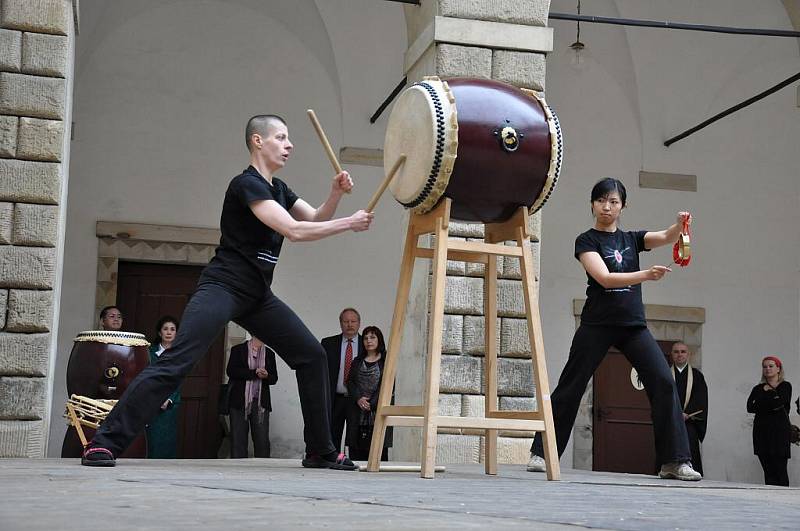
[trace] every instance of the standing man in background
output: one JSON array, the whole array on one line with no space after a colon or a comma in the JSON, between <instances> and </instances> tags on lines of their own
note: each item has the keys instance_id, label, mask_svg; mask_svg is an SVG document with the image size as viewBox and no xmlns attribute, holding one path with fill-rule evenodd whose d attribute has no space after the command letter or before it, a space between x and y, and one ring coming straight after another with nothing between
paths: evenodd
<instances>
[{"instance_id":1,"label":"standing man in background","mask_svg":"<svg viewBox=\"0 0 800 531\"><path fill-rule=\"evenodd\" d=\"M692 466L698 473L703 474L703 469L700 448L700 444L704 439L707 427L708 411L708 389L703 375L701 371L691 366L689 361L692 353L687 345L682 342L677 342L672 345L670 357L672 362L671 370L676 382L680 404L683 409L683 416L686 426L692 458Z\"/></svg>"},{"instance_id":2,"label":"standing man in background","mask_svg":"<svg viewBox=\"0 0 800 531\"><path fill-rule=\"evenodd\" d=\"M348 307L341 311L339 318L340 326L342 333L322 339L321 343L327 355L329 370L331 397L331 430L333 443L338 449L342 450L342 440L348 409L347 395L348 397L347 383L352 362L357 357L363 356L364 350L361 337L359 331L361 322L360 315L357 310Z\"/></svg>"}]
</instances>

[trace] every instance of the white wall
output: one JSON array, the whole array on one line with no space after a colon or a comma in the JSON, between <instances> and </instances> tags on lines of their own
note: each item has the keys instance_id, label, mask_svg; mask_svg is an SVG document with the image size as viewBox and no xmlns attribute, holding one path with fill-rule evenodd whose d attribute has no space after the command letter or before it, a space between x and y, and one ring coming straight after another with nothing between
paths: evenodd
<instances>
[{"instance_id":1,"label":"white wall","mask_svg":"<svg viewBox=\"0 0 800 531\"><path fill-rule=\"evenodd\" d=\"M574 237L590 225L588 194L593 183L602 176L620 177L628 187L630 205L623 218L625 227L659 229L671 223L677 210L687 208L695 214L692 266L674 271L664 282L645 286L645 303L704 307L703 368L710 387L709 433L704 447L707 477L761 483L762 476L750 442L751 417L744 412L746 396L758 379L760 358L767 353L783 357L789 380L800 381L800 339L798 142L800 127L795 90L784 90L666 149L663 140L797 72L798 50L795 39L745 37L583 24L586 59L578 68L569 65L575 24L554 20L556 50L548 57L547 98L561 118L566 144L564 171L557 190L544 210L541 302L550 377L553 386L563 366L574 329L571 301L584 296L585 275L572 257ZM312 203L323 200L330 169L303 111L314 106L334 145L381 147L386 116L371 127L367 118L400 79L406 34L401 5L373 0L217 1L158 1L113 3L84 0L75 79L75 117L63 291L54 408L62 407L64 370L73 332L93 326L96 250L94 224L97 219L215 227L226 182L247 163L241 132L246 117L258 112L279 112L287 117L297 152L281 177ZM401 209L384 197L373 231L310 244L285 244L274 287L320 337L336 333L339 307L355 304L366 321L389 329L404 224ZM590 14L729 25L791 29L780 1L721 0L657 2L597 0L583 5ZM284 365L274 394L273 441L283 456L302 449L295 385ZM640 170L698 174L697 193L638 189ZM362 206L382 176L379 168L350 167L361 187L341 205L343 214ZM53 421L50 455L57 455L63 427ZM647 254L644 264L669 262L669 249ZM574 11L573 0L554 0L551 11ZM792 484L800 484L800 466L790 464Z\"/></svg>"}]
</instances>

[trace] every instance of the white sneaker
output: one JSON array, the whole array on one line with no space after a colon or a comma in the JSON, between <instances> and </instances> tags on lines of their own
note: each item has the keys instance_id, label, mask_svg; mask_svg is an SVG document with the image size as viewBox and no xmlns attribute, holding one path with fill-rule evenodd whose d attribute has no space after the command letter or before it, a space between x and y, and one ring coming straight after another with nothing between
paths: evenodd
<instances>
[{"instance_id":1,"label":"white sneaker","mask_svg":"<svg viewBox=\"0 0 800 531\"><path fill-rule=\"evenodd\" d=\"M663 479L676 479L684 481L698 481L702 479L702 475L693 469L689 462L675 462L662 465L658 476Z\"/></svg>"},{"instance_id":2,"label":"white sneaker","mask_svg":"<svg viewBox=\"0 0 800 531\"><path fill-rule=\"evenodd\" d=\"M533 454L531 454L531 457L527 465L527 471L532 472L546 472L546 463L544 458Z\"/></svg>"}]
</instances>

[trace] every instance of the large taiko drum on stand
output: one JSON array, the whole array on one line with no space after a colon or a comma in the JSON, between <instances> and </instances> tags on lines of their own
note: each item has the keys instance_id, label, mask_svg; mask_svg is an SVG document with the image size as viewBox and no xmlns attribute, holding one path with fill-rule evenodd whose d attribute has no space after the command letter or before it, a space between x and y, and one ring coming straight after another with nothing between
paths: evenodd
<instances>
[{"instance_id":1,"label":"large taiko drum on stand","mask_svg":"<svg viewBox=\"0 0 800 531\"><path fill-rule=\"evenodd\" d=\"M95 399L119 399L132 380L149 364L148 342L143 334L112 331L84 331L76 336L67 367L67 396L75 394ZM80 457L83 448L74 427L69 426L62 447L62 457ZM143 433L134 442L122 456L127 457L146 457L146 445ZM88 428L84 430L89 438L94 434L94 430Z\"/></svg>"},{"instance_id":2,"label":"large taiko drum on stand","mask_svg":"<svg viewBox=\"0 0 800 531\"><path fill-rule=\"evenodd\" d=\"M483 79L455 78L443 81L435 77L428 77L406 89L397 99L388 122L384 146L384 164L387 172L401 154L406 154L407 160L389 186L397 201L417 214L429 212L443 196L452 198L451 217L455 219L491 223L507 221L520 206L526 206L533 213L540 209L553 191L561 170L563 143L558 119L543 99L535 94L501 82Z\"/></svg>"}]
</instances>

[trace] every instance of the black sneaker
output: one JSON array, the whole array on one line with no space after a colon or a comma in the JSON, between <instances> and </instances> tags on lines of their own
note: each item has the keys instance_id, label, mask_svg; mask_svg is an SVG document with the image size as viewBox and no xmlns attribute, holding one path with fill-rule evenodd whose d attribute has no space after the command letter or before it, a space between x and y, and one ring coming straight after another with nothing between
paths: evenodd
<instances>
[{"instance_id":1,"label":"black sneaker","mask_svg":"<svg viewBox=\"0 0 800 531\"><path fill-rule=\"evenodd\" d=\"M308 453L302 461L302 466L306 468L324 468L338 470L356 470L359 468L343 453L339 453L335 460L328 460L321 456Z\"/></svg>"},{"instance_id":2,"label":"black sneaker","mask_svg":"<svg viewBox=\"0 0 800 531\"><path fill-rule=\"evenodd\" d=\"M88 447L83 452L81 460L81 464L85 466L104 467L115 467L115 458L112 453L112 452L105 448L97 447Z\"/></svg>"}]
</instances>

